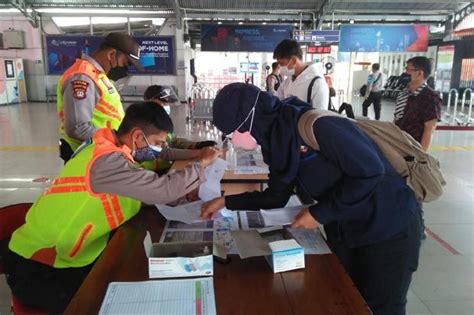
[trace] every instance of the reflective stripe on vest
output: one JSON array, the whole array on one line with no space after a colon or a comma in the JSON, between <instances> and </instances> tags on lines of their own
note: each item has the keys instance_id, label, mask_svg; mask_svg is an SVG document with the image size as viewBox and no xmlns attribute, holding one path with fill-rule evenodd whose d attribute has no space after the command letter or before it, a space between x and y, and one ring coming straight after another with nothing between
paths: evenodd
<instances>
[{"instance_id":1,"label":"reflective stripe on vest","mask_svg":"<svg viewBox=\"0 0 474 315\"><path fill-rule=\"evenodd\" d=\"M100 254L104 249L108 241L110 231L116 228L138 213L141 203L137 200L122 196L94 192L91 187L90 177L93 164L98 158L111 153L120 153L133 162L129 149L125 146L120 147L115 144L115 139L112 129L99 129L94 136L91 143L83 148L66 164L58 177L53 181L51 186L41 195L28 212L25 224L13 233L9 246L11 250L23 257L59 268L81 267L91 264Z\"/></svg>"},{"instance_id":2,"label":"reflective stripe on vest","mask_svg":"<svg viewBox=\"0 0 474 315\"><path fill-rule=\"evenodd\" d=\"M59 130L61 138L65 139L74 151L78 148L82 141L70 137L66 134L64 124L64 102L62 93L64 88L63 84L72 76L78 74L83 74L89 77L94 83L94 89L98 89L100 97L92 113L92 117L91 122L94 127L99 128L108 128L117 129L124 117L124 112L119 93L115 88L106 75L85 59L77 59L75 63L69 68L59 80L57 88L57 107L60 123ZM94 95L90 91L89 95Z\"/></svg>"}]
</instances>

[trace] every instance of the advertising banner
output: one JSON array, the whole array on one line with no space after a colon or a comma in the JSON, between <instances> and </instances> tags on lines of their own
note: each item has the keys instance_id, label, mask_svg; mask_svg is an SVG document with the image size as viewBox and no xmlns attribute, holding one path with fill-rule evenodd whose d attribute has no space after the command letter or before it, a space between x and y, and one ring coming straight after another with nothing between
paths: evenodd
<instances>
[{"instance_id":1,"label":"advertising banner","mask_svg":"<svg viewBox=\"0 0 474 315\"><path fill-rule=\"evenodd\" d=\"M438 90L446 93L449 92L451 85L451 81L453 64L455 52L455 46L453 45L438 46L437 64L436 69L436 75L435 88Z\"/></svg>"},{"instance_id":2,"label":"advertising banner","mask_svg":"<svg viewBox=\"0 0 474 315\"><path fill-rule=\"evenodd\" d=\"M201 51L218 51L241 52L272 52L275 48L282 40L291 38L293 27L285 25L281 26L275 25L230 25L204 24L201 27Z\"/></svg>"},{"instance_id":3,"label":"advertising banner","mask_svg":"<svg viewBox=\"0 0 474 315\"><path fill-rule=\"evenodd\" d=\"M429 27L425 25L341 25L340 32L339 52L426 52L428 45L428 35Z\"/></svg>"},{"instance_id":4,"label":"advertising banner","mask_svg":"<svg viewBox=\"0 0 474 315\"><path fill-rule=\"evenodd\" d=\"M82 54L90 54L99 47L103 37L99 36L50 35L49 35L46 38L48 74L53 75L60 75L73 64L76 59L81 57ZM141 49L140 62L144 68L146 74L174 75L176 71L175 62L174 41L174 37L134 37ZM138 73L132 66L129 71L134 74Z\"/></svg>"}]
</instances>

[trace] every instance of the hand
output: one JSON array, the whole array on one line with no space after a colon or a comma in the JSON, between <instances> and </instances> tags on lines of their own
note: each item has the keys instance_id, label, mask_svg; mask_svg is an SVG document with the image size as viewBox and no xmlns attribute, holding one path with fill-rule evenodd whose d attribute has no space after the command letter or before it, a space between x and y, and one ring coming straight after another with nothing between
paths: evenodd
<instances>
[{"instance_id":1,"label":"hand","mask_svg":"<svg viewBox=\"0 0 474 315\"><path fill-rule=\"evenodd\" d=\"M201 207L201 218L204 219L212 219L212 218L216 212L225 207L225 197L219 197L204 203Z\"/></svg>"},{"instance_id":2,"label":"hand","mask_svg":"<svg viewBox=\"0 0 474 315\"><path fill-rule=\"evenodd\" d=\"M201 151L200 155L199 162L203 167L206 167L213 163L218 157L222 155L222 151L219 149L212 147L207 147L200 150Z\"/></svg>"},{"instance_id":3,"label":"hand","mask_svg":"<svg viewBox=\"0 0 474 315\"><path fill-rule=\"evenodd\" d=\"M194 149L201 149L207 147L212 147L217 145L218 144L214 141L207 140L207 141L196 142L194 147L196 148Z\"/></svg>"},{"instance_id":4,"label":"hand","mask_svg":"<svg viewBox=\"0 0 474 315\"><path fill-rule=\"evenodd\" d=\"M187 194L186 195L186 200L190 202L196 201L199 200L199 188L197 188Z\"/></svg>"},{"instance_id":5,"label":"hand","mask_svg":"<svg viewBox=\"0 0 474 315\"><path fill-rule=\"evenodd\" d=\"M296 216L295 220L290 227L295 228L314 229L320 226L320 223L314 219L314 218L310 213L308 209L304 209Z\"/></svg>"}]
</instances>

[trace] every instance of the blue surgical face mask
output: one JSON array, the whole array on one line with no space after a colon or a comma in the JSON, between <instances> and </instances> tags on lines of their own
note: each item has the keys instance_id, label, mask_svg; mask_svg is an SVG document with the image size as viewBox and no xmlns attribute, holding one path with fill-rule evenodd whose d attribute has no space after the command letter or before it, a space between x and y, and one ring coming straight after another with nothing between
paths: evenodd
<instances>
[{"instance_id":1,"label":"blue surgical face mask","mask_svg":"<svg viewBox=\"0 0 474 315\"><path fill-rule=\"evenodd\" d=\"M143 134L144 139L147 145L146 147L134 149L132 152L133 157L136 162L141 163L147 161L151 161L155 160L159 157L162 150L161 146L150 145L145 135Z\"/></svg>"}]
</instances>

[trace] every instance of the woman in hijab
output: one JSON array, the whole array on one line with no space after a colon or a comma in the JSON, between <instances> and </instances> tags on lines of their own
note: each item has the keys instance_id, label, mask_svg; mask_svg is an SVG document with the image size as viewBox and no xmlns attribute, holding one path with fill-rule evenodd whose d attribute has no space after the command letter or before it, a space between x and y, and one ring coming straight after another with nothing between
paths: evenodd
<instances>
[{"instance_id":1,"label":"woman in hijab","mask_svg":"<svg viewBox=\"0 0 474 315\"><path fill-rule=\"evenodd\" d=\"M202 205L201 214L202 218L210 218L223 207L233 210L246 209L254 210L284 207L296 187L318 202L299 213L291 227L314 229L324 224L330 246L348 272L361 293L375 314L405 314L406 297L412 274L417 268L420 243L420 226L415 195L374 144L351 120L332 114L318 118L312 125L306 127L306 133L311 132L319 145L319 150L312 150L301 138L298 127L299 119L312 107L296 98L289 98L281 101L254 86L234 83L223 88L218 94L213 105L213 124L226 135L232 135L233 146L253 150L259 143L265 161L270 169L268 188L262 192L250 192L217 198Z\"/></svg>"}]
</instances>

